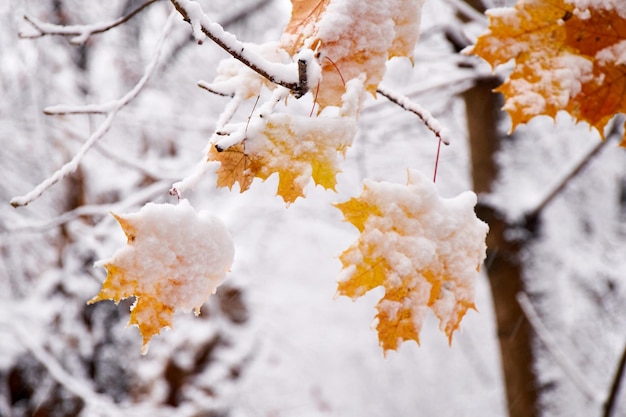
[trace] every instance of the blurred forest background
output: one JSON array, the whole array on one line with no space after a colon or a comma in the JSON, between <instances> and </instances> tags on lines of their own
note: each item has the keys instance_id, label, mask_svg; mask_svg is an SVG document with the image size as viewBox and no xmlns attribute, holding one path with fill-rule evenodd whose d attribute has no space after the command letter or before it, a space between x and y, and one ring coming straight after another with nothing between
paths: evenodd
<instances>
[{"instance_id":1,"label":"blurred forest background","mask_svg":"<svg viewBox=\"0 0 626 417\"><path fill-rule=\"evenodd\" d=\"M200 46L191 39L189 26L176 15L154 74L136 99L118 113L109 132L88 153L75 173L26 207L12 208L9 199L27 192L71 158L105 119L100 115L45 115L42 110L50 105L103 103L123 96L142 78L173 6L168 1L154 1L122 25L72 45L70 37L50 36L20 39L17 35L35 33L23 15L54 24L70 25L112 21L144 5L144 1L6 0L0 4L0 307L0 416L180 416L184 417L393 416L586 416L626 416L626 387L618 385L626 338L626 155L614 139L620 122L604 143L587 126L574 126L566 114L555 122L541 117L507 135L511 123L500 110L500 97L491 92L502 77L477 59L458 53L486 28L485 6L505 6L505 1L427 0L413 67L407 60L391 61L384 84L430 110L451 132L452 144L442 149L436 185L444 197L472 189L479 193L478 215L490 224L488 257L477 283L477 312L469 312L450 348L432 316L423 329L421 348L411 342L384 358L371 326L377 291L356 302L335 296L340 252L356 239L356 230L341 221L341 213L330 204L358 194L363 177L405 183L407 167L433 173L438 142L416 117L380 97L366 101L355 145L348 151L336 194L309 186L306 197L287 208L275 195L276 178L254 184L245 194L215 188L215 178L208 173L195 190L184 195L199 209L208 209L226 221L236 243L236 259L230 279L203 308L201 316L179 315L174 328L153 339L147 356L141 356L138 329L126 327L131 300L85 305L104 281L105 270L92 267L96 260L109 257L126 239L109 212L134 212L146 202L175 202L168 192L171 184L189 174L203 153L225 99L196 87L197 80L212 80L218 61L228 56L209 40ZM290 13L289 0L199 1L207 13L241 40L258 43L278 39Z\"/></svg>"}]
</instances>

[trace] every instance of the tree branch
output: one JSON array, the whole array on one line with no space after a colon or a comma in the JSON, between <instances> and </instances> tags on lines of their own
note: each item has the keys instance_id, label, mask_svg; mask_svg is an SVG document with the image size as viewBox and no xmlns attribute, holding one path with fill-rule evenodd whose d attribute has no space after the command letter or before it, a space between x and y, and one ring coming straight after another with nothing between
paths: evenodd
<instances>
[{"instance_id":1,"label":"tree branch","mask_svg":"<svg viewBox=\"0 0 626 417\"><path fill-rule=\"evenodd\" d=\"M602 396L587 382L587 378L580 372L576 366L569 361L566 355L559 346L541 320L525 292L520 292L517 296L517 300L525 315L539 339L543 344L556 362L579 390L589 399L597 403L602 403Z\"/></svg>"},{"instance_id":2,"label":"tree branch","mask_svg":"<svg viewBox=\"0 0 626 417\"><path fill-rule=\"evenodd\" d=\"M202 9L200 5L190 0L170 0L185 21L191 25L193 34L197 42L202 43L204 36L210 39L236 59L257 73L273 83L284 87L292 91L296 97L300 97L308 92L307 67L310 61L305 59L298 59L297 64L283 64L271 62L265 59L257 53L247 44L240 41L232 34L225 31L222 26L215 22L210 21Z\"/></svg>"},{"instance_id":3,"label":"tree branch","mask_svg":"<svg viewBox=\"0 0 626 417\"><path fill-rule=\"evenodd\" d=\"M404 109L417 115L424 123L428 129L432 131L439 140L447 145L451 144L448 135L448 131L440 125L438 120L434 118L430 112L422 107L418 104L413 102L407 97L401 94L389 90L379 85L377 89L377 92L395 104L396 104Z\"/></svg>"},{"instance_id":4,"label":"tree branch","mask_svg":"<svg viewBox=\"0 0 626 417\"><path fill-rule=\"evenodd\" d=\"M612 382L609 394L605 403L604 408L603 417L611 417L616 406L618 400L617 396L620 390L621 383L623 379L625 373L626 367L626 346L623 352L618 366L616 370L615 375Z\"/></svg>"},{"instance_id":5,"label":"tree branch","mask_svg":"<svg viewBox=\"0 0 626 417\"><path fill-rule=\"evenodd\" d=\"M606 139L600 142L589 151L581 161L577 164L554 186L534 209L528 211L525 215L525 219L537 219L541 213L565 188L569 183L573 179L584 170L584 169L613 137L621 137L618 126L623 124L622 118L618 117L614 121Z\"/></svg>"},{"instance_id":6,"label":"tree branch","mask_svg":"<svg viewBox=\"0 0 626 417\"><path fill-rule=\"evenodd\" d=\"M167 34L171 27L173 20L174 13L172 12L169 17L162 34L158 42L155 53L151 61L148 65L142 77L130 91L120 99L100 105L90 105L81 107L71 106L57 106L46 108L46 114L65 114L70 113L74 114L99 112L107 114L106 118L87 140L73 158L54 173L43 181L30 192L22 196L14 197L10 202L13 207L24 206L35 200L49 188L59 181L75 171L83 158L93 145L107 133L111 126L118 112L136 97L146 84L155 70L159 60Z\"/></svg>"},{"instance_id":7,"label":"tree branch","mask_svg":"<svg viewBox=\"0 0 626 417\"><path fill-rule=\"evenodd\" d=\"M49 35L71 36L70 43L75 44L84 44L92 35L102 33L127 22L144 9L159 0L148 0L137 8L126 15L119 18L111 22L91 24L89 25L70 25L72 26L59 25L43 22L31 16L25 15L24 19L38 32L34 33L28 34L21 32L17 35L21 38L37 38Z\"/></svg>"}]
</instances>

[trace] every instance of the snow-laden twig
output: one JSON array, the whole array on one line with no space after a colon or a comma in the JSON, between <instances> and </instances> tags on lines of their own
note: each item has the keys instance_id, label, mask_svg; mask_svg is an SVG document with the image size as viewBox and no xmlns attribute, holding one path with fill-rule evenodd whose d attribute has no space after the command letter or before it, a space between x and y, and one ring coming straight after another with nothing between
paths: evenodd
<instances>
[{"instance_id":1,"label":"snow-laden twig","mask_svg":"<svg viewBox=\"0 0 626 417\"><path fill-rule=\"evenodd\" d=\"M221 25L210 20L199 4L189 0L170 0L181 15L191 26L193 35L197 42L202 43L205 36L209 38L232 56L257 73L273 83L284 87L293 92L296 97L304 95L308 90L307 66L309 62L301 58L295 63L285 64L268 61L256 52L252 45L240 41L232 34L225 31Z\"/></svg>"},{"instance_id":2,"label":"snow-laden twig","mask_svg":"<svg viewBox=\"0 0 626 417\"><path fill-rule=\"evenodd\" d=\"M199 87L213 94L226 97L232 97L235 95L231 93L222 92L216 89L213 84L207 82L203 80L201 80L197 82L198 87Z\"/></svg>"},{"instance_id":3,"label":"snow-laden twig","mask_svg":"<svg viewBox=\"0 0 626 417\"><path fill-rule=\"evenodd\" d=\"M37 38L49 35L53 35L66 36L70 37L70 43L75 44L84 44L92 35L102 33L127 22L144 9L159 0L148 0L131 12L111 22L105 22L86 25L59 25L43 22L31 16L26 15L24 18L37 32L29 33L20 32L19 37L24 38Z\"/></svg>"},{"instance_id":4,"label":"snow-laden twig","mask_svg":"<svg viewBox=\"0 0 626 417\"><path fill-rule=\"evenodd\" d=\"M95 143L93 147L94 150L106 157L116 162L120 165L137 171L145 175L148 179L156 181L165 180L171 180L179 178L179 174L171 173L158 167L150 167L145 163L131 157L116 150L113 150L109 147L103 146L99 143ZM73 126L65 126L63 129L63 133L65 133L68 139L82 142L82 136L77 129L73 129Z\"/></svg>"},{"instance_id":5,"label":"snow-laden twig","mask_svg":"<svg viewBox=\"0 0 626 417\"><path fill-rule=\"evenodd\" d=\"M566 186L584 170L587 166L600 152L609 141L615 137L619 138L622 134L619 127L623 125L623 117L616 117L613 121L606 139L598 143L577 163L561 178L558 181L533 209L527 211L525 218L537 218L544 209L564 190Z\"/></svg>"},{"instance_id":6,"label":"snow-laden twig","mask_svg":"<svg viewBox=\"0 0 626 417\"><path fill-rule=\"evenodd\" d=\"M15 234L41 233L67 223L79 217L86 216L98 216L102 217L106 216L111 212L119 213L124 211L126 208L149 201L156 195L162 194L170 188L171 180L162 180L131 194L128 198L113 204L93 205L84 205L63 213L56 217L40 224L31 224L24 226L11 228L5 231L0 232L0 247L5 237L8 239Z\"/></svg>"},{"instance_id":7,"label":"snow-laden twig","mask_svg":"<svg viewBox=\"0 0 626 417\"><path fill-rule=\"evenodd\" d=\"M204 154L207 154L213 146L223 150L242 142L245 140L249 128L253 125L255 131L260 131L267 122L269 115L273 113L275 108L278 103L288 96L288 90L279 87L272 90L272 96L259 108L258 112L254 117L251 115L248 121L244 123L225 124L217 129L210 139ZM211 164L204 156L197 164L194 170L191 174L179 181L173 184L169 194L180 197L185 190L194 188L208 170ZM231 112L227 106L220 118L226 120L222 115L226 112Z\"/></svg>"},{"instance_id":8,"label":"snow-laden twig","mask_svg":"<svg viewBox=\"0 0 626 417\"><path fill-rule=\"evenodd\" d=\"M95 143L107 133L111 126L118 112L125 106L135 98L144 87L156 69L163 47L164 43L173 21L174 12L172 12L169 17L157 45L156 50L142 77L130 91L120 99L100 105L87 105L83 113L92 113L94 109L98 108L107 114L105 119L100 126L96 129L71 160L50 176L43 181L30 192L22 196L14 197L10 203L15 207L24 206L35 200L49 188L59 181L75 171L85 155ZM77 107L73 106L55 106L47 109L47 114L81 113Z\"/></svg>"},{"instance_id":9,"label":"snow-laden twig","mask_svg":"<svg viewBox=\"0 0 626 417\"><path fill-rule=\"evenodd\" d=\"M433 117L429 111L423 108L418 104L413 102L407 97L401 94L391 91L386 88L379 85L377 89L377 92L402 108L415 114L423 121L427 128L433 132L437 138L441 140L444 144L448 145L450 144L450 140L448 136L448 130L442 127L437 119Z\"/></svg>"},{"instance_id":10,"label":"snow-laden twig","mask_svg":"<svg viewBox=\"0 0 626 417\"><path fill-rule=\"evenodd\" d=\"M601 393L588 383L587 378L579 370L568 358L566 353L561 348L550 332L545 326L525 292L519 292L516 298L525 315L539 339L556 362L579 390L590 400L597 404L604 403L604 397Z\"/></svg>"}]
</instances>

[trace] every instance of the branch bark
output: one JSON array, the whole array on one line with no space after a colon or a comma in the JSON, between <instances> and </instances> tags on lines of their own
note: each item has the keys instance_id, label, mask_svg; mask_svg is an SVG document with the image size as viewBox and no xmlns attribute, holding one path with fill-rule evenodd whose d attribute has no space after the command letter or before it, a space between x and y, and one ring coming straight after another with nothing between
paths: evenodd
<instances>
[{"instance_id":1,"label":"branch bark","mask_svg":"<svg viewBox=\"0 0 626 417\"><path fill-rule=\"evenodd\" d=\"M19 38L37 38L49 35L67 36L71 37L70 42L74 44L84 44L92 35L102 33L123 24L141 12L147 7L160 0L149 0L144 3L126 15L119 18L111 22L91 24L89 25L56 25L40 21L33 17L27 15L23 18L38 32L30 34L20 33Z\"/></svg>"},{"instance_id":2,"label":"branch bark","mask_svg":"<svg viewBox=\"0 0 626 417\"><path fill-rule=\"evenodd\" d=\"M517 294L525 290L523 275L524 269L521 254L527 241L510 239L510 231L525 228L524 233L515 235L533 236L533 232L528 225L516 225L508 222L506 216L497 209L479 201L476 208L477 216L488 224L490 228L487 240L487 248L486 272L488 276L494 305L497 333L500 349L508 411L510 417L538 417L538 405L537 379L533 369L534 358L533 345L535 336L529 323L516 299ZM489 193L499 171L495 157L498 150L501 137L497 127L501 104L501 98L492 91L501 81L496 77L477 79L475 85L463 94L466 108L474 189L477 193Z\"/></svg>"},{"instance_id":3,"label":"branch bark","mask_svg":"<svg viewBox=\"0 0 626 417\"><path fill-rule=\"evenodd\" d=\"M183 19L191 25L194 36L198 42L202 43L203 35L210 39L236 59L271 82L291 90L298 99L308 92L308 86L307 67L310 62L300 58L293 69L293 65L274 63L264 59L243 42L237 40L235 36L227 32L218 23L209 21L199 4L193 2L189 0L170 0Z\"/></svg>"}]
</instances>

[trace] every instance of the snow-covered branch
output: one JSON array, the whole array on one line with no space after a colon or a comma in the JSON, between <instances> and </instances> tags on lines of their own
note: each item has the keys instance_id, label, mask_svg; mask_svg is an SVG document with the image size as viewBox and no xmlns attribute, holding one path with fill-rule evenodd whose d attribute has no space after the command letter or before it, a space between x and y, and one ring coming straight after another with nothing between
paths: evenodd
<instances>
[{"instance_id":1,"label":"snow-covered branch","mask_svg":"<svg viewBox=\"0 0 626 417\"><path fill-rule=\"evenodd\" d=\"M548 329L544 325L526 293L521 292L517 294L517 300L525 315L539 339L556 362L575 385L588 399L598 404L603 402L603 396L593 387L588 384L587 379L571 361L569 361L567 355L559 346Z\"/></svg>"},{"instance_id":2,"label":"snow-covered branch","mask_svg":"<svg viewBox=\"0 0 626 417\"><path fill-rule=\"evenodd\" d=\"M388 89L379 85L377 91L377 92L402 108L415 114L423 121L427 128L433 132L437 138L439 138L444 144L449 145L450 141L447 129L443 128L437 119L433 117L431 113L418 104L411 101L408 97Z\"/></svg>"},{"instance_id":3,"label":"snow-covered branch","mask_svg":"<svg viewBox=\"0 0 626 417\"><path fill-rule=\"evenodd\" d=\"M579 161L572 167L567 172L552 188L533 209L527 211L525 217L528 219L536 219L540 214L565 188L573 179L577 177L600 152L613 137L622 138L622 133L619 126L623 126L624 121L623 117L616 117L613 121L608 133L606 139L594 145L590 151Z\"/></svg>"},{"instance_id":4,"label":"snow-covered branch","mask_svg":"<svg viewBox=\"0 0 626 417\"><path fill-rule=\"evenodd\" d=\"M129 92L119 99L100 105L89 105L80 107L78 106L53 106L45 109L46 114L72 114L107 113L105 120L100 125L91 135L71 160L50 176L43 181L30 192L22 196L14 197L10 203L15 207L24 206L35 200L49 188L62 179L74 172L78 167L83 158L93 145L107 133L111 126L118 112L136 97L146 84L156 69L162 51L166 36L170 29L172 24L174 13L171 13L168 19L160 39L157 44L156 51L151 61L148 65L142 77L133 88Z\"/></svg>"},{"instance_id":5,"label":"snow-covered branch","mask_svg":"<svg viewBox=\"0 0 626 417\"><path fill-rule=\"evenodd\" d=\"M5 231L0 231L0 247L4 239L8 239L15 234L40 233L68 223L77 218L82 217L103 217L107 216L112 212L122 212L133 206L143 204L148 201L151 201L154 197L167 191L170 187L171 181L164 179L140 190L132 194L127 198L113 204L91 205L84 205L63 213L60 215L45 222L37 224L31 224L24 226L11 228Z\"/></svg>"},{"instance_id":6,"label":"snow-covered branch","mask_svg":"<svg viewBox=\"0 0 626 417\"><path fill-rule=\"evenodd\" d=\"M148 0L131 12L111 22L105 22L86 25L59 25L43 22L31 16L26 15L24 18L35 30L35 32L29 33L22 32L18 35L22 38L37 38L49 35L55 35L71 37L69 43L76 44L84 44L92 35L102 33L127 22L144 9L159 0Z\"/></svg>"},{"instance_id":7,"label":"snow-covered branch","mask_svg":"<svg viewBox=\"0 0 626 417\"><path fill-rule=\"evenodd\" d=\"M197 42L202 43L205 36L209 38L235 58L257 73L273 83L284 87L292 91L296 97L300 97L309 91L307 72L307 68L311 61L305 57L300 57L296 63L285 64L268 61L255 51L252 45L240 41L232 34L224 30L222 26L215 22L211 21L202 9L200 5L190 0L170 0L185 21L191 25L193 35Z\"/></svg>"}]
</instances>

